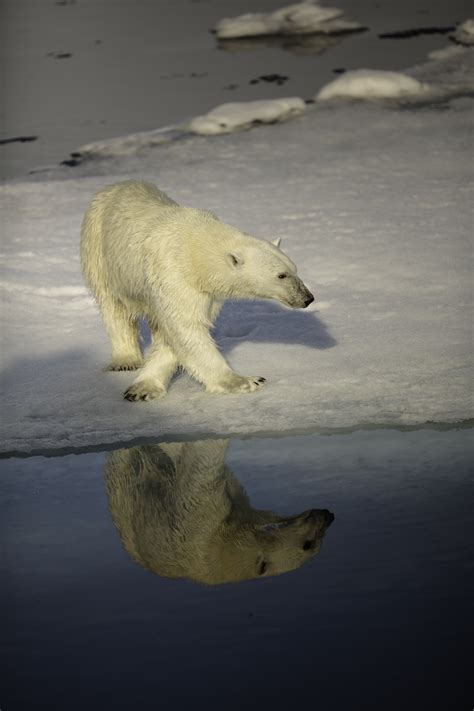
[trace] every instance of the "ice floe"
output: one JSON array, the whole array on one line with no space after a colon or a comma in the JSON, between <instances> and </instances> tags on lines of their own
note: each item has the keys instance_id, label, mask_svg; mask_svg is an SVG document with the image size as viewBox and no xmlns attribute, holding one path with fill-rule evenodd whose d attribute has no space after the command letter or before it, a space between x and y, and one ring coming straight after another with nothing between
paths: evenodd
<instances>
[{"instance_id":1,"label":"ice floe","mask_svg":"<svg viewBox=\"0 0 474 711\"><path fill-rule=\"evenodd\" d=\"M85 163L74 169L63 168L46 180L6 185L0 189L3 219L2 294L2 452L58 451L158 437L172 438L350 428L380 425L399 426L455 422L472 416L472 361L471 346L472 272L471 115L472 99L466 98L442 112L422 108L404 112L361 103L345 105L344 109L307 110L297 120L220 137L198 136L166 144L154 151ZM288 310L270 301L227 303L216 326L215 338L234 369L243 374L257 371L268 379L265 388L256 395L212 396L184 374L175 379L166 398L152 403L130 404L121 396L133 377L126 373L104 373L102 369L109 356L109 345L96 307L86 293L80 271L78 251L80 222L90 198L97 190L126 176L152 180L180 203L212 210L223 220L263 239L283 238L282 247L298 265L300 274L317 298L305 312Z\"/></svg>"},{"instance_id":2,"label":"ice floe","mask_svg":"<svg viewBox=\"0 0 474 711\"><path fill-rule=\"evenodd\" d=\"M467 19L458 26L452 36L452 39L462 45L469 46L474 45L474 19Z\"/></svg>"},{"instance_id":3,"label":"ice floe","mask_svg":"<svg viewBox=\"0 0 474 711\"><path fill-rule=\"evenodd\" d=\"M315 98L320 101L324 101L335 98L348 97L359 99L398 98L409 96L418 96L424 94L429 90L428 86L405 74L397 72L379 70L359 69L345 73L323 87L318 93Z\"/></svg>"},{"instance_id":4,"label":"ice floe","mask_svg":"<svg viewBox=\"0 0 474 711\"><path fill-rule=\"evenodd\" d=\"M296 97L285 97L287 98L229 103L218 106L205 115L194 118L187 126L192 133L207 135L227 133L248 128L254 125L280 122L304 112L307 107L303 99Z\"/></svg>"},{"instance_id":5,"label":"ice floe","mask_svg":"<svg viewBox=\"0 0 474 711\"><path fill-rule=\"evenodd\" d=\"M337 8L326 8L310 0L290 5L269 13L249 13L233 18L226 18L219 21L215 27L216 36L220 39L229 39L271 35L293 35L317 33L328 34L346 32L364 29L360 23L342 18L343 11Z\"/></svg>"},{"instance_id":6,"label":"ice floe","mask_svg":"<svg viewBox=\"0 0 474 711\"><path fill-rule=\"evenodd\" d=\"M125 156L136 153L141 150L168 143L182 136L183 132L183 127L177 126L170 126L131 134L110 139L105 139L101 141L96 141L80 146L75 152L71 153L72 158L78 160L98 158L105 158L114 156Z\"/></svg>"}]
</instances>

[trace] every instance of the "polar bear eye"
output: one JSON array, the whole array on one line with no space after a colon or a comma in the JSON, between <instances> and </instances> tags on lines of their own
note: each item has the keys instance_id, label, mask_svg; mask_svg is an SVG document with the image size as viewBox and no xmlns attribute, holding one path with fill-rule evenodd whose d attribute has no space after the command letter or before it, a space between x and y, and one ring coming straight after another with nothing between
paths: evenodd
<instances>
[{"instance_id":1,"label":"polar bear eye","mask_svg":"<svg viewBox=\"0 0 474 711\"><path fill-rule=\"evenodd\" d=\"M287 278L288 275L285 273L281 273L277 275L279 279L283 279Z\"/></svg>"},{"instance_id":2,"label":"polar bear eye","mask_svg":"<svg viewBox=\"0 0 474 711\"><path fill-rule=\"evenodd\" d=\"M258 573L258 575L262 575L265 573L267 566L267 565L266 561L262 561L259 566Z\"/></svg>"}]
</instances>

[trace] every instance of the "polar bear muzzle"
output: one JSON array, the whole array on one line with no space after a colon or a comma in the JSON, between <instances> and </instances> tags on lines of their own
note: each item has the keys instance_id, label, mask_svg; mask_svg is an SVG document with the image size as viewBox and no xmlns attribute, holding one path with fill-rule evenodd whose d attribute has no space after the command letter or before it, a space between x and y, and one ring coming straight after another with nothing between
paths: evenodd
<instances>
[{"instance_id":1,"label":"polar bear muzzle","mask_svg":"<svg viewBox=\"0 0 474 711\"><path fill-rule=\"evenodd\" d=\"M289 305L293 308L307 308L314 300L314 296L307 288L301 279L295 275L292 280L292 284L291 295L288 301Z\"/></svg>"}]
</instances>

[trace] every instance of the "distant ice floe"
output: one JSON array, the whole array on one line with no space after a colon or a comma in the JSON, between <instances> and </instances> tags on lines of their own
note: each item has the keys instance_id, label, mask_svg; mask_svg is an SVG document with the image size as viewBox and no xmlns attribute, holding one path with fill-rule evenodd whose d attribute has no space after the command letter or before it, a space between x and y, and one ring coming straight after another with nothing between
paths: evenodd
<instances>
[{"instance_id":1,"label":"distant ice floe","mask_svg":"<svg viewBox=\"0 0 474 711\"><path fill-rule=\"evenodd\" d=\"M170 126L149 131L139 132L116 138L93 142L83 145L71 154L72 158L80 162L85 159L106 158L131 155L136 153L143 149L169 143L183 136L184 129L179 126Z\"/></svg>"},{"instance_id":2,"label":"distant ice floe","mask_svg":"<svg viewBox=\"0 0 474 711\"><path fill-rule=\"evenodd\" d=\"M232 132L245 129L257 124L263 123L267 124L286 120L305 111L306 105L303 99L296 97L289 97L280 99L249 101L249 102L228 103L218 106L205 115L194 118L187 127L192 133L204 135L212 135Z\"/></svg>"},{"instance_id":3,"label":"distant ice floe","mask_svg":"<svg viewBox=\"0 0 474 711\"><path fill-rule=\"evenodd\" d=\"M455 47L450 51L446 48L430 55L431 61L410 69L410 74L389 71L362 69L347 72L323 87L315 97L316 103L334 101L349 100L385 103L390 106L413 106L444 102L458 97L474 95L474 81L472 75L472 48L462 47Z\"/></svg>"},{"instance_id":4,"label":"distant ice floe","mask_svg":"<svg viewBox=\"0 0 474 711\"><path fill-rule=\"evenodd\" d=\"M377 70L360 69L345 73L324 86L315 97L319 102L342 97L369 100L374 99L397 98L425 94L430 90L429 86L405 74L396 72Z\"/></svg>"},{"instance_id":5,"label":"distant ice floe","mask_svg":"<svg viewBox=\"0 0 474 711\"><path fill-rule=\"evenodd\" d=\"M474 19L468 19L458 25L453 33L449 35L450 39L456 44L451 44L441 49L433 51L428 55L431 60L443 60L461 56L464 51L468 48L474 46Z\"/></svg>"},{"instance_id":6,"label":"distant ice floe","mask_svg":"<svg viewBox=\"0 0 474 711\"><path fill-rule=\"evenodd\" d=\"M451 36L454 41L462 45L469 46L474 45L474 19L467 19L458 26L455 31Z\"/></svg>"},{"instance_id":7,"label":"distant ice floe","mask_svg":"<svg viewBox=\"0 0 474 711\"><path fill-rule=\"evenodd\" d=\"M440 49L431 51L428 55L429 59L434 60L441 60L450 59L454 57L459 56L465 51L464 47L451 44L447 46Z\"/></svg>"},{"instance_id":8,"label":"distant ice floe","mask_svg":"<svg viewBox=\"0 0 474 711\"><path fill-rule=\"evenodd\" d=\"M229 39L273 35L296 35L316 33L331 34L361 30L366 28L359 23L342 18L343 11L337 8L326 8L311 0L290 5L270 13L249 13L233 18L224 18L217 23L214 30L219 39Z\"/></svg>"}]
</instances>

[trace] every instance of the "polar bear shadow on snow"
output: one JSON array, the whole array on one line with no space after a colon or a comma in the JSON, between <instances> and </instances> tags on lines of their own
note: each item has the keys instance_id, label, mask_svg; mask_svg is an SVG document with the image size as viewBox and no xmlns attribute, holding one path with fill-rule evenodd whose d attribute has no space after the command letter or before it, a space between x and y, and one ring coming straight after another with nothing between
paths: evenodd
<instances>
[{"instance_id":1,"label":"polar bear shadow on snow","mask_svg":"<svg viewBox=\"0 0 474 711\"><path fill-rule=\"evenodd\" d=\"M231 302L225 303L212 330L212 334L221 352L227 354L241 341L252 343L258 343L300 345L321 350L331 348L337 345L337 341L332 336L323 321L318 318L314 313L291 311L274 303L261 301L247 301ZM144 352L151 346L151 335L147 322L143 319L139 325L141 346Z\"/></svg>"},{"instance_id":2,"label":"polar bear shadow on snow","mask_svg":"<svg viewBox=\"0 0 474 711\"><path fill-rule=\"evenodd\" d=\"M319 553L323 537L335 516L327 509L309 509L295 516L282 516L273 512L253 508L244 489L225 463L228 440L206 440L202 441L139 446L115 451L108 455L105 469L109 508L124 548L135 562L154 573L164 577L189 579L204 584L211 585L277 575L296 569Z\"/></svg>"},{"instance_id":3,"label":"polar bear shadow on snow","mask_svg":"<svg viewBox=\"0 0 474 711\"><path fill-rule=\"evenodd\" d=\"M228 352L242 338L247 342L301 345L317 349L327 349L337 345L337 341L332 337L323 321L312 312L291 311L275 303L267 302L250 301L246 302L226 302L218 318L214 328L214 333L216 340L224 352Z\"/></svg>"}]
</instances>

